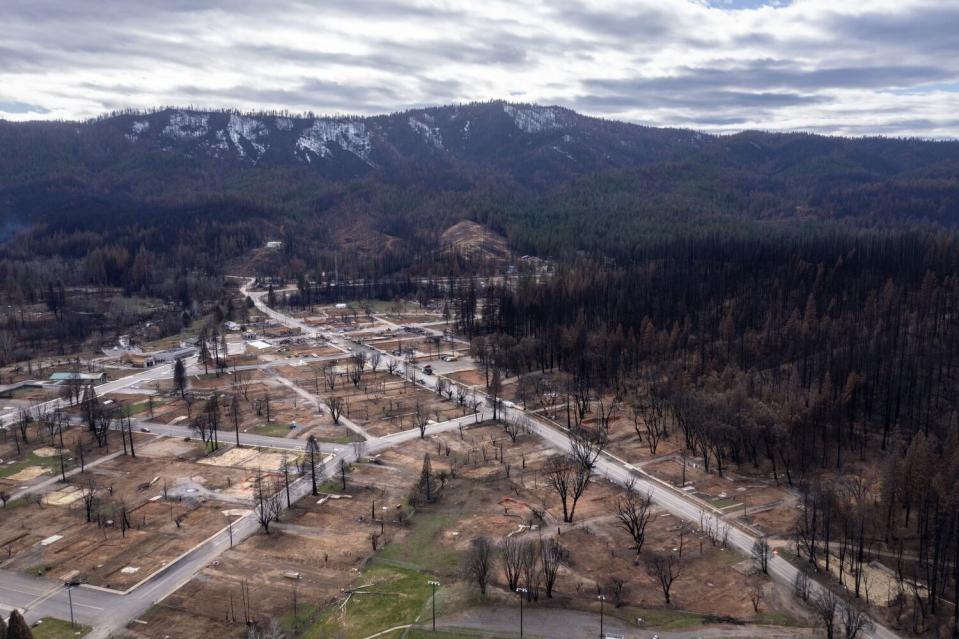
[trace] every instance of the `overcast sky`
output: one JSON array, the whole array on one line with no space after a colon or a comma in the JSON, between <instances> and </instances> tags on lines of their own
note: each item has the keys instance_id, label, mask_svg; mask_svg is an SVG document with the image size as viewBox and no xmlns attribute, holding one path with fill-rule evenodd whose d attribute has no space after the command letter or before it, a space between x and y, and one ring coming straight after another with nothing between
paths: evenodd
<instances>
[{"instance_id":1,"label":"overcast sky","mask_svg":"<svg viewBox=\"0 0 959 639\"><path fill-rule=\"evenodd\" d=\"M494 99L562 105L590 114L642 123L722 131L757 129L959 138L959 0L552 0L473 0L453 1L375 0L0 0L0 117L11 119L84 119L115 109L176 105L370 114L421 106Z\"/></svg>"}]
</instances>

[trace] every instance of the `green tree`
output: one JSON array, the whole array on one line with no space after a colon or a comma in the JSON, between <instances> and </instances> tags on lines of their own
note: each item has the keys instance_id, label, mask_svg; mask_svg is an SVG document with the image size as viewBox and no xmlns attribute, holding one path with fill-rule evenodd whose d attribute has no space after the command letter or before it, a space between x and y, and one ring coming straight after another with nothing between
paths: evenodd
<instances>
[{"instance_id":1,"label":"green tree","mask_svg":"<svg viewBox=\"0 0 959 639\"><path fill-rule=\"evenodd\" d=\"M14 609L11 614L9 620L9 626L6 632L6 639L33 639L33 634L28 624L18 610Z\"/></svg>"},{"instance_id":2,"label":"green tree","mask_svg":"<svg viewBox=\"0 0 959 639\"><path fill-rule=\"evenodd\" d=\"M185 366L180 358L175 360L173 375L175 389L180 392L181 398L185 396L185 392L187 384L186 371Z\"/></svg>"}]
</instances>

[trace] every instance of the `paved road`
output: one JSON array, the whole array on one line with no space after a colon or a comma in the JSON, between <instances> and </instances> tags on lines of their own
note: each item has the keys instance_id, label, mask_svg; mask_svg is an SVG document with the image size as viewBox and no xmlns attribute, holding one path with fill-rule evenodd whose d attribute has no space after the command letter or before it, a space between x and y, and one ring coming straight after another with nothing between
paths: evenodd
<instances>
[{"instance_id":1,"label":"paved road","mask_svg":"<svg viewBox=\"0 0 959 639\"><path fill-rule=\"evenodd\" d=\"M304 451L306 444L306 439L286 438L240 432L239 438L241 445L268 448L299 451ZM151 434L175 437L188 437L195 438L196 434L187 426L160 423L141 419L134 419L135 428L148 428ZM219 435L221 444L235 444L235 433L231 430L222 430ZM320 442L320 450L329 453L337 452L346 445Z\"/></svg>"},{"instance_id":2,"label":"paved road","mask_svg":"<svg viewBox=\"0 0 959 639\"><path fill-rule=\"evenodd\" d=\"M106 394L118 392L141 383L172 377L173 363L147 368L142 372L94 386L97 396L101 397ZM69 405L65 400L58 398L36 405L32 410L50 411L60 407L65 407ZM12 409L0 413L0 426L8 426L16 422L18 415L16 409ZM196 362L196 356L192 356L183 360L188 367Z\"/></svg>"},{"instance_id":3,"label":"paved road","mask_svg":"<svg viewBox=\"0 0 959 639\"><path fill-rule=\"evenodd\" d=\"M813 637L819 634L816 629L757 626L715 626L675 632L642 629L607 615L603 621L604 634L622 636L626 639L650 639L655 636L661 639L730 639L734 638L775 639L790 639L796 637ZM556 608L525 608L523 618L524 636L539 639L579 639L599 636L600 615L596 613ZM482 630L510 636L519 636L519 606L484 606L455 612L437 618L437 627L441 629L459 629ZM419 626L428 629L428 625L421 620Z\"/></svg>"},{"instance_id":4,"label":"paved road","mask_svg":"<svg viewBox=\"0 0 959 639\"><path fill-rule=\"evenodd\" d=\"M230 530L225 530L199 546L126 595L83 586L72 589L75 616L78 621L95 627L87 639L103 639L179 588L223 552L231 547ZM52 579L27 576L16 572L0 570L0 609L7 613L14 607L27 610L26 617L31 622L46 616L69 619L68 597L62 583ZM335 475L341 459L351 462L360 454L375 454L421 437L419 429L411 429L362 443L358 446L348 445L341 446L326 444L321 447L329 456L322 465L321 474L326 477ZM427 426L427 436L465 427L488 418L490 414L482 412ZM232 529L233 544L237 544L259 530L254 512L234 519ZM307 475L291 483L291 496L295 502L311 492L311 482ZM150 423L149 428L157 434L182 435L187 427ZM295 446L302 451L303 441L280 438L267 438L274 447ZM241 443L252 446L264 436L241 434Z\"/></svg>"},{"instance_id":5,"label":"paved road","mask_svg":"<svg viewBox=\"0 0 959 639\"><path fill-rule=\"evenodd\" d=\"M632 481L639 490L650 493L655 503L674 515L698 525L705 524L718 528L728 526L727 542L731 547L748 556L756 540L755 536L721 519L721 515L710 512L704 512L703 505L685 494L666 487L639 469L605 455L597 459L596 472L614 482L624 485ZM538 416L511 405L505 405L501 411L503 418L527 420L532 431L553 447L564 452L569 452L570 446L567 434L561 427L557 427ZM768 564L769 576L788 587L792 587L798 571L791 563L774 554ZM256 306L284 325L311 331L312 336L318 334L315 328L307 327L301 322L267 307L261 300L260 295L253 298ZM863 635L877 639L893 639L899 636L887 627L876 624L874 628ZM428 388L436 389L437 377L417 375L417 382ZM391 359L401 365L402 360L380 350L385 361ZM810 585L814 595L823 588L814 582ZM358 345L353 347L372 352L372 347ZM339 338L327 334L333 343L340 342ZM401 366L397 370L397 375L405 374ZM489 398L484 397L485 403L489 405Z\"/></svg>"},{"instance_id":6,"label":"paved road","mask_svg":"<svg viewBox=\"0 0 959 639\"><path fill-rule=\"evenodd\" d=\"M180 587L214 558L230 546L230 538L225 531L170 566L143 586L124 596L75 588L76 593L83 591L83 603L91 609L104 608L92 621L97 626L88 638L101 639ZM596 472L621 485L634 480L639 489L650 493L657 504L677 516L697 524L705 522L714 526L728 525L712 513L704 513L702 505L686 495L655 482L640 470L607 456L597 459ZM3 573L3 583L25 588L23 595L0 592L14 606L13 598L35 596L29 606L28 620L49 615L63 618L66 597L62 589L37 597L36 592L49 593L50 581L46 590L35 582L23 583L7 580L7 574ZM525 412L515 406L507 405L502 408L503 418L526 420L532 431L553 447L562 451L569 451L570 445L566 432L539 417ZM332 474L340 460L354 461L358 448L373 453L420 437L418 428L385 437L370 440L358 447L348 446L335 453L324 463L324 473ZM247 289L253 283L252 278L240 288L263 313L286 326L299 329L309 336L317 337L321 331L300 321L267 307L262 301L263 293L250 293ZM790 587L798 570L776 555L769 562L769 576ZM738 527L729 526L728 544L748 556L756 538ZM233 526L233 542L238 542L255 532L258 526L253 513L238 519ZM456 428L489 416L484 410L479 416L467 416L429 427L430 434ZM341 350L360 349L372 353L374 349L360 345L349 345L336 335L326 334L327 339ZM899 635L878 624L867 636L877 639L894 639ZM310 491L310 483L301 477L293 485L293 492L298 500ZM437 377L416 375L418 383L435 390ZM381 351L384 358L400 363L400 359ZM404 375L403 368L399 367L396 374ZM813 584L814 593L820 586Z\"/></svg>"}]
</instances>

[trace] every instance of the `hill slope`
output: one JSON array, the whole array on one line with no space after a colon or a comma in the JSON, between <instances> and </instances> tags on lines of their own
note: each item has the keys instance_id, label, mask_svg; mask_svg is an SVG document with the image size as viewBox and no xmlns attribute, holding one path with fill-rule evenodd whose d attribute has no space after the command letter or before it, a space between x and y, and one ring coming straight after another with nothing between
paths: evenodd
<instances>
[{"instance_id":1,"label":"hill slope","mask_svg":"<svg viewBox=\"0 0 959 639\"><path fill-rule=\"evenodd\" d=\"M584 116L560 107L491 102L421 109L373 117L326 117L166 109L145 113L124 113L82 123L0 123L0 228L6 237L23 228L68 233L99 232L133 250L144 241L157 251L170 250L183 230L225 219L256 242L263 233L294 233L303 245L333 241L345 249L351 241L374 253L379 243L408 248L440 246L439 233L463 218L487 224L530 252L579 248L604 251L611 240L620 253L653 225L657 231L704 220L738 221L855 218L859 223L893 225L923 221L953 226L959 219L959 142L835 138L810 135L749 132L722 138L685 130L651 128ZM165 232L154 236L147 229L162 227Z\"/></svg>"}]
</instances>

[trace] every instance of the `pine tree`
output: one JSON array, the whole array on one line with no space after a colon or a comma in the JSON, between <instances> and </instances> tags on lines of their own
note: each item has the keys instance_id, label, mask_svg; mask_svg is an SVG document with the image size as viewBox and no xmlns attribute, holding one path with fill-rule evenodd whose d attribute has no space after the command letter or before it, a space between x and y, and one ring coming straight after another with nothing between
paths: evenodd
<instances>
[{"instance_id":1,"label":"pine tree","mask_svg":"<svg viewBox=\"0 0 959 639\"><path fill-rule=\"evenodd\" d=\"M181 359L177 358L175 363L173 372L174 384L175 389L179 391L182 398L185 394L186 384L186 372L185 367Z\"/></svg>"},{"instance_id":2,"label":"pine tree","mask_svg":"<svg viewBox=\"0 0 959 639\"><path fill-rule=\"evenodd\" d=\"M0 614L0 639L7 639L7 625L2 614Z\"/></svg>"},{"instance_id":3,"label":"pine tree","mask_svg":"<svg viewBox=\"0 0 959 639\"><path fill-rule=\"evenodd\" d=\"M427 453L424 454L423 463L419 485L420 492L427 502L431 502L435 500L434 485L434 478L431 466L430 455Z\"/></svg>"},{"instance_id":4,"label":"pine tree","mask_svg":"<svg viewBox=\"0 0 959 639\"><path fill-rule=\"evenodd\" d=\"M28 624L18 610L14 609L11 614L9 620L9 626L6 632L6 639L33 639L33 634Z\"/></svg>"}]
</instances>

